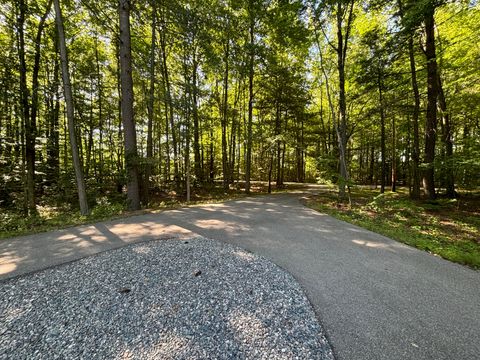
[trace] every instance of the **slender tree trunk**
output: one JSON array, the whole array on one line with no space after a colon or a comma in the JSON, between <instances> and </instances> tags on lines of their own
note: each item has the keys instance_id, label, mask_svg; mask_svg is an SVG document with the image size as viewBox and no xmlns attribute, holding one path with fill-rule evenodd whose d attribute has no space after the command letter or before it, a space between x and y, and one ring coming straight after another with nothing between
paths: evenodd
<instances>
[{"instance_id":1,"label":"slender tree trunk","mask_svg":"<svg viewBox=\"0 0 480 360\"><path fill-rule=\"evenodd\" d=\"M381 186L380 193L385 193L386 171L386 146L385 141L386 143L385 124L385 113L383 97L383 84L380 73L378 79L379 100L380 104L379 109L380 113L381 127Z\"/></svg>"},{"instance_id":2,"label":"slender tree trunk","mask_svg":"<svg viewBox=\"0 0 480 360\"><path fill-rule=\"evenodd\" d=\"M281 143L279 137L279 136L281 132L281 117L280 106L277 98L275 105L276 110L275 113L275 133L276 155L276 187L279 188L281 187Z\"/></svg>"},{"instance_id":3,"label":"slender tree trunk","mask_svg":"<svg viewBox=\"0 0 480 360\"><path fill-rule=\"evenodd\" d=\"M435 38L434 27L434 10L433 6L425 16L425 25L426 39L425 50L427 65L427 108L425 130L425 154L424 158L425 168L423 176L423 185L426 196L430 199L436 199L434 172L435 149L436 139L437 115L438 81L438 74L436 58Z\"/></svg>"},{"instance_id":4,"label":"slender tree trunk","mask_svg":"<svg viewBox=\"0 0 480 360\"><path fill-rule=\"evenodd\" d=\"M40 67L41 51L41 45L42 37L45 26L46 19L51 10L52 0L48 1L46 9L39 22L35 39L35 44L34 65L32 75L32 96L30 118L31 135L30 138L31 156L33 159L33 176L35 171L35 165L36 157L35 146L37 134L37 120L38 106L39 78ZM33 205L35 202L35 176L33 179ZM35 212L36 212L36 209L31 209Z\"/></svg>"},{"instance_id":5,"label":"slender tree trunk","mask_svg":"<svg viewBox=\"0 0 480 360\"><path fill-rule=\"evenodd\" d=\"M396 131L395 116L392 116L392 167L391 182L392 182L391 186L391 190L392 192L396 192L397 173L397 169L396 148Z\"/></svg>"},{"instance_id":6,"label":"slender tree trunk","mask_svg":"<svg viewBox=\"0 0 480 360\"><path fill-rule=\"evenodd\" d=\"M60 106L58 90L59 92L59 67L57 54L55 54L53 77L52 83L49 87L49 97L48 126L47 149L47 163L48 167L47 176L47 182L50 184L57 184L58 182L60 165L59 162L60 158L59 139L59 126ZM55 46L58 48L57 40Z\"/></svg>"},{"instance_id":7,"label":"slender tree trunk","mask_svg":"<svg viewBox=\"0 0 480 360\"><path fill-rule=\"evenodd\" d=\"M270 194L272 189L271 186L272 177L273 161L273 151L270 151L269 167L268 178L268 193Z\"/></svg>"},{"instance_id":8,"label":"slender tree trunk","mask_svg":"<svg viewBox=\"0 0 480 360\"><path fill-rule=\"evenodd\" d=\"M345 4L347 8L342 9L342 2L338 0L337 11L337 66L339 78L339 118L336 127L339 149L340 174L339 189L339 200L342 201L346 200L346 186L349 182L349 176L347 166L347 132L346 105L345 82L345 63L350 30L353 17L353 7L354 5L353 0L350 5L350 9L347 9L348 4ZM344 37L342 26L343 28L344 14L348 11L346 30L345 36Z\"/></svg>"},{"instance_id":9,"label":"slender tree trunk","mask_svg":"<svg viewBox=\"0 0 480 360\"><path fill-rule=\"evenodd\" d=\"M131 56L130 16L130 0L119 0L119 16L120 42L119 46L121 75L121 109L124 131L125 153L125 163L127 171L127 196L129 203L130 210L138 210L140 207L139 184L138 179L138 160L136 134L133 104L134 100L133 87Z\"/></svg>"},{"instance_id":10,"label":"slender tree trunk","mask_svg":"<svg viewBox=\"0 0 480 360\"><path fill-rule=\"evenodd\" d=\"M203 174L201 157L200 152L200 128L198 110L198 68L197 51L198 50L194 49L193 61L192 86L192 98L193 121L194 142L193 146L194 154L194 171L197 182L203 183Z\"/></svg>"},{"instance_id":11,"label":"slender tree trunk","mask_svg":"<svg viewBox=\"0 0 480 360\"><path fill-rule=\"evenodd\" d=\"M451 125L450 118L450 114L447 108L447 105L440 74L438 76L438 87L439 91L438 98L438 104L440 109L441 117L442 143L443 142L445 146L445 180L446 194L448 198L455 198L456 196L454 181L454 170L452 161L453 157L453 145Z\"/></svg>"},{"instance_id":12,"label":"slender tree trunk","mask_svg":"<svg viewBox=\"0 0 480 360\"><path fill-rule=\"evenodd\" d=\"M211 124L210 124L209 145L209 179L212 184L214 181L215 174L214 165L214 144L213 119Z\"/></svg>"},{"instance_id":13,"label":"slender tree trunk","mask_svg":"<svg viewBox=\"0 0 480 360\"><path fill-rule=\"evenodd\" d=\"M147 160L145 168L145 180L143 198L144 205L147 205L149 200L150 178L152 174L153 150L153 128L154 112L155 90L155 62L156 40L156 10L155 1L152 1L152 14L151 37L150 62L149 96L147 108L148 115L147 126L147 147L146 152Z\"/></svg>"},{"instance_id":14,"label":"slender tree trunk","mask_svg":"<svg viewBox=\"0 0 480 360\"><path fill-rule=\"evenodd\" d=\"M222 159L223 181L223 185L224 189L228 189L229 185L229 161L227 153L227 131L228 109L228 90L229 68L229 52L230 46L228 38L225 45L224 61L225 65L224 82L223 91L224 89L223 100L223 105L222 109L223 111L221 124L222 128Z\"/></svg>"},{"instance_id":15,"label":"slender tree trunk","mask_svg":"<svg viewBox=\"0 0 480 360\"><path fill-rule=\"evenodd\" d=\"M167 64L166 41L165 35L164 31L160 33L160 43L162 55L162 63L163 75L166 91L166 101L168 105L168 120L170 124L171 135L173 151L174 161L174 176L177 187L179 184L179 168L178 153L177 138L177 134L175 130L175 126L173 108L173 101L171 91L171 87L168 68ZM165 19L162 18L162 24L165 25ZM168 129L168 123L167 126Z\"/></svg>"},{"instance_id":16,"label":"slender tree trunk","mask_svg":"<svg viewBox=\"0 0 480 360\"><path fill-rule=\"evenodd\" d=\"M252 134L253 112L253 106L254 94L253 90L254 72L255 50L254 51L255 41L255 22L253 5L253 1L251 0L249 2L249 15L250 19L249 34L249 42L250 48L248 70L249 91L248 112L247 129L246 159L245 190L248 195L250 193L250 189L252 153Z\"/></svg>"},{"instance_id":17,"label":"slender tree trunk","mask_svg":"<svg viewBox=\"0 0 480 360\"><path fill-rule=\"evenodd\" d=\"M186 123L185 146L185 174L186 196L186 202L190 202L191 198L191 177L190 154L190 114L187 113L186 118ZM185 95L186 99L186 109L188 109L188 95L187 91Z\"/></svg>"},{"instance_id":18,"label":"slender tree trunk","mask_svg":"<svg viewBox=\"0 0 480 360\"><path fill-rule=\"evenodd\" d=\"M25 36L24 32L25 20L27 8L27 4L25 0L19 0L19 15L17 20L18 40L18 51L20 66L19 72L20 74L20 96L22 121L24 125L25 137L25 147L26 177L25 191L26 197L25 209L28 214L32 215L36 214L35 185L35 152L36 126L32 122L32 118L36 120L36 109L34 110L32 105L32 113L35 114L30 117L29 91L27 84L27 71L25 51ZM38 71L40 55L39 45L36 49L35 65L37 66L34 70L37 76L34 76L34 82L35 80L38 88ZM41 30L43 30L43 25L41 24L37 33L37 38L41 36ZM38 55L38 63L37 60L37 53Z\"/></svg>"},{"instance_id":19,"label":"slender tree trunk","mask_svg":"<svg viewBox=\"0 0 480 360\"><path fill-rule=\"evenodd\" d=\"M413 199L420 199L420 172L419 168L420 164L419 118L420 110L420 95L418 85L415 60L414 45L413 35L411 31L408 36L408 47L411 78L412 89L414 98L414 105L412 117L413 129L413 137L412 160L413 163L412 168L412 190L409 196ZM403 20L404 13L402 0L398 0L398 4L400 12L400 16Z\"/></svg>"},{"instance_id":20,"label":"slender tree trunk","mask_svg":"<svg viewBox=\"0 0 480 360\"><path fill-rule=\"evenodd\" d=\"M63 19L59 0L54 0L54 4L56 15L56 22L57 28L59 49L61 61L62 75L68 126L71 148L73 164L75 172L81 214L86 216L89 212L82 165L80 160L75 129L74 109L72 92L70 80L69 67L65 36Z\"/></svg>"},{"instance_id":21,"label":"slender tree trunk","mask_svg":"<svg viewBox=\"0 0 480 360\"><path fill-rule=\"evenodd\" d=\"M370 185L373 185L374 183L374 174L375 156L375 149L373 145L370 148L370 158L369 175L369 179Z\"/></svg>"},{"instance_id":22,"label":"slender tree trunk","mask_svg":"<svg viewBox=\"0 0 480 360\"><path fill-rule=\"evenodd\" d=\"M412 159L413 163L412 170L412 188L411 199L420 199L420 172L419 168L420 164L420 144L419 125L420 103L420 95L418 87L413 43L413 37L410 33L408 42L409 50L409 57L411 72L411 76L412 88L414 96L414 106L412 118L413 126L413 144Z\"/></svg>"},{"instance_id":23,"label":"slender tree trunk","mask_svg":"<svg viewBox=\"0 0 480 360\"><path fill-rule=\"evenodd\" d=\"M103 111L103 88L101 75L100 70L100 64L98 50L98 42L96 37L95 56L96 60L97 80L98 102L98 115L99 137L99 142L98 146L99 154L99 171L98 180L99 184L104 185L104 161L103 146L104 148L103 139L104 126Z\"/></svg>"}]
</instances>

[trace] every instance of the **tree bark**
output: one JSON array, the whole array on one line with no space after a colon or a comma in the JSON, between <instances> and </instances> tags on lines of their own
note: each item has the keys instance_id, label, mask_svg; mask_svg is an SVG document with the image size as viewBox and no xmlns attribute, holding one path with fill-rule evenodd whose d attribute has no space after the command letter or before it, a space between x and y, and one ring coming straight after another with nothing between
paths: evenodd
<instances>
[{"instance_id":1,"label":"tree bark","mask_svg":"<svg viewBox=\"0 0 480 360\"><path fill-rule=\"evenodd\" d=\"M342 201L346 200L346 186L349 182L349 176L347 166L347 159L346 155L347 143L347 131L345 81L345 64L350 30L353 17L353 10L354 2L352 1L350 5L350 9L346 8L342 9L342 2L338 0L337 7L337 46L336 50L337 54L337 65L339 80L339 118L336 127L339 149L340 174L339 187L339 200ZM348 12L346 29L344 37L343 30L343 25L344 15L347 10Z\"/></svg>"},{"instance_id":2,"label":"tree bark","mask_svg":"<svg viewBox=\"0 0 480 360\"><path fill-rule=\"evenodd\" d=\"M59 89L59 67L57 54L55 53L54 67L53 72L53 80L49 87L49 93L47 102L48 104L48 122L47 151L47 183L50 185L58 183L60 166L59 159L60 152L59 147L59 128L60 105L58 93ZM58 40L55 44L58 49Z\"/></svg>"},{"instance_id":3,"label":"tree bark","mask_svg":"<svg viewBox=\"0 0 480 360\"><path fill-rule=\"evenodd\" d=\"M201 157L200 152L200 125L198 111L198 68L197 49L194 47L193 62L192 85L192 97L193 123L194 141L193 145L194 155L194 171L197 182L203 183L203 173Z\"/></svg>"},{"instance_id":4,"label":"tree bark","mask_svg":"<svg viewBox=\"0 0 480 360\"><path fill-rule=\"evenodd\" d=\"M89 211L87 199L82 165L80 160L75 129L74 108L70 79L68 57L66 45L63 19L59 0L54 0L59 49L61 62L62 74L66 111L71 148L73 164L75 172L81 215L88 215Z\"/></svg>"},{"instance_id":5,"label":"tree bark","mask_svg":"<svg viewBox=\"0 0 480 360\"><path fill-rule=\"evenodd\" d=\"M95 48L95 56L96 62L97 80L98 102L98 110L99 142L98 146L99 156L99 162L98 183L103 186L104 180L104 165L103 142L104 144L103 135L104 130L103 107L103 93L102 76L100 72L100 65L98 49L98 41L96 37Z\"/></svg>"},{"instance_id":6,"label":"tree bark","mask_svg":"<svg viewBox=\"0 0 480 360\"><path fill-rule=\"evenodd\" d=\"M25 210L30 215L36 214L35 183L35 152L36 126L32 123L32 119L36 119L36 109L32 109L33 117L30 117L30 107L29 98L30 96L27 84L27 71L25 51L25 33L24 28L27 9L27 4L25 0L19 0L19 15L17 20L18 40L18 53L20 65L19 74L20 72L20 100L22 108L21 113L24 125L25 137L25 145L26 179L25 190L26 197ZM39 47L36 47L35 65L37 66L34 70L37 74L33 80L37 80L37 89L38 87ZM39 28L42 31L43 26L41 21ZM36 35L41 37L41 32ZM38 62L37 59L37 52L38 54Z\"/></svg>"},{"instance_id":7,"label":"tree bark","mask_svg":"<svg viewBox=\"0 0 480 360\"><path fill-rule=\"evenodd\" d=\"M147 125L147 146L146 153L147 159L145 167L145 180L143 196L143 201L146 206L149 200L150 178L152 174L153 150L153 128L154 112L155 90L155 62L156 40L156 10L155 1L152 1L152 14L151 37L150 63L149 95L147 109L148 114Z\"/></svg>"},{"instance_id":8,"label":"tree bark","mask_svg":"<svg viewBox=\"0 0 480 360\"><path fill-rule=\"evenodd\" d=\"M395 116L392 116L392 163L391 186L391 190L392 192L396 192L397 173L397 169L396 148L396 125Z\"/></svg>"},{"instance_id":9,"label":"tree bark","mask_svg":"<svg viewBox=\"0 0 480 360\"><path fill-rule=\"evenodd\" d=\"M249 73L248 77L249 85L248 118L247 123L247 137L246 162L245 185L245 190L248 195L250 192L251 165L252 157L252 134L253 112L253 105L254 95L253 91L254 71L255 49L254 51L255 41L255 22L253 5L253 1L251 0L249 2L249 14L250 18L249 35L249 44L250 48L249 59L249 64L248 69Z\"/></svg>"},{"instance_id":10,"label":"tree bark","mask_svg":"<svg viewBox=\"0 0 480 360\"><path fill-rule=\"evenodd\" d=\"M442 141L445 147L445 178L446 196L449 198L455 198L456 196L454 181L454 170L452 161L453 157L453 145L451 125L450 114L448 110L445 96L441 79L440 74L438 74L438 88L439 90L438 103L441 115L441 119Z\"/></svg>"},{"instance_id":11,"label":"tree bark","mask_svg":"<svg viewBox=\"0 0 480 360\"><path fill-rule=\"evenodd\" d=\"M412 186L411 199L420 199L420 173L419 169L420 161L419 119L420 109L420 95L418 87L413 42L413 37L410 33L408 42L410 67L411 71L411 76L412 88L414 96L414 106L412 118L413 126L413 144L412 159L413 163L412 172Z\"/></svg>"},{"instance_id":12,"label":"tree bark","mask_svg":"<svg viewBox=\"0 0 480 360\"><path fill-rule=\"evenodd\" d=\"M420 162L419 120L420 108L420 95L418 85L415 60L414 45L413 34L411 30L408 35L408 48L412 90L414 98L414 105L412 117L413 129L413 137L412 160L413 163L412 168L412 189L410 195L412 199L420 199L420 172L419 168ZM399 12L402 20L404 16L404 12L402 0L398 0Z\"/></svg>"},{"instance_id":13,"label":"tree bark","mask_svg":"<svg viewBox=\"0 0 480 360\"><path fill-rule=\"evenodd\" d=\"M229 161L227 153L227 131L228 109L228 90L229 68L229 50L230 48L229 39L227 39L224 49L225 49L224 58L225 67L224 80L224 84L223 88L224 92L223 97L223 111L221 124L222 130L222 159L223 181L223 185L224 189L229 189L229 177L230 173L229 168Z\"/></svg>"},{"instance_id":14,"label":"tree bark","mask_svg":"<svg viewBox=\"0 0 480 360\"><path fill-rule=\"evenodd\" d=\"M171 91L171 87L168 67L167 63L166 42L166 35L164 30L160 34L160 43L162 55L162 63L163 77L165 85L166 91L166 102L168 105L168 120L170 127L172 143L174 160L174 177L177 187L178 187L180 179L179 178L179 166L178 155L177 138L177 134L175 130L175 126L173 108L173 101ZM163 14L162 21L162 28L166 26L166 20ZM169 156L167 159L167 165L169 169ZM166 124L168 129L168 122L167 124Z\"/></svg>"},{"instance_id":15,"label":"tree bark","mask_svg":"<svg viewBox=\"0 0 480 360\"><path fill-rule=\"evenodd\" d=\"M432 200L436 198L434 174L434 167L437 123L437 109L438 87L438 74L436 56L434 25L434 8L432 7L424 17L426 38L425 51L427 66L427 108L425 128L425 149L424 162L425 168L423 176L423 185L426 197Z\"/></svg>"},{"instance_id":16,"label":"tree bark","mask_svg":"<svg viewBox=\"0 0 480 360\"><path fill-rule=\"evenodd\" d=\"M385 112L383 96L383 83L380 73L378 79L378 84L379 98L380 106L379 106L381 125L381 186L380 193L385 193L386 177L386 149L385 118Z\"/></svg>"},{"instance_id":17,"label":"tree bark","mask_svg":"<svg viewBox=\"0 0 480 360\"><path fill-rule=\"evenodd\" d=\"M119 17L120 41L119 48L121 75L121 109L124 132L125 154L125 162L127 173L127 196L130 210L138 210L140 207L139 184L138 177L138 160L136 134L133 105L134 101L132 72L131 57L130 13L130 0L119 0Z\"/></svg>"}]
</instances>

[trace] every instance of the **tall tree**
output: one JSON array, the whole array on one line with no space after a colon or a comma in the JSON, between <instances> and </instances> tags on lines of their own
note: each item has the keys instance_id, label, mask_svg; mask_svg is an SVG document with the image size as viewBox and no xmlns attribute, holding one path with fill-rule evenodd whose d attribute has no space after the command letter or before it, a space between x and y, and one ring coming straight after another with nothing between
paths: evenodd
<instances>
[{"instance_id":1,"label":"tall tree","mask_svg":"<svg viewBox=\"0 0 480 360\"><path fill-rule=\"evenodd\" d=\"M423 185L426 196L430 199L436 199L434 172L435 148L436 140L437 118L437 110L438 88L439 84L438 79L438 74L436 56L435 33L435 23L434 19L435 7L431 0L426 5L424 9L425 43L425 53L427 65L427 107L425 127L425 147Z\"/></svg>"},{"instance_id":2,"label":"tall tree","mask_svg":"<svg viewBox=\"0 0 480 360\"><path fill-rule=\"evenodd\" d=\"M60 0L54 0L54 5L56 16L56 21L58 37L58 41L61 63L63 84L68 125L73 163L76 179L78 194L80 209L82 215L87 215L89 211L82 165L80 159L77 141L77 135L75 130L74 107L70 78L68 57L65 37L64 24L60 3Z\"/></svg>"},{"instance_id":3,"label":"tall tree","mask_svg":"<svg viewBox=\"0 0 480 360\"><path fill-rule=\"evenodd\" d=\"M150 64L149 95L147 109L148 113L147 128L147 152L146 150L147 162L145 168L145 181L143 199L144 205L148 204L149 197L150 177L152 173L153 151L153 128L154 116L155 94L155 83L156 79L155 74L156 61L155 63L156 45L157 10L155 1L151 1L152 13L151 36Z\"/></svg>"},{"instance_id":4,"label":"tall tree","mask_svg":"<svg viewBox=\"0 0 480 360\"><path fill-rule=\"evenodd\" d=\"M408 50L411 80L412 90L414 102L412 117L413 129L413 137L412 158L413 162L412 169L412 178L411 191L410 195L412 199L420 199L420 173L419 169L420 163L420 140L419 130L420 100L420 94L418 85L416 64L415 62L414 39L414 29L406 25L406 30L408 42ZM404 21L405 15L404 5L402 0L398 0L399 15L402 22Z\"/></svg>"},{"instance_id":5,"label":"tall tree","mask_svg":"<svg viewBox=\"0 0 480 360\"><path fill-rule=\"evenodd\" d=\"M138 159L136 135L136 131L134 119L134 110L133 106L134 100L132 70L131 36L130 31L130 9L131 7L130 0L119 0L119 28L120 32L119 41L120 70L121 88L121 114L124 131L125 157L125 162L127 173L127 191L128 205L131 210L138 210L140 207L139 182L138 175Z\"/></svg>"},{"instance_id":6,"label":"tall tree","mask_svg":"<svg viewBox=\"0 0 480 360\"><path fill-rule=\"evenodd\" d=\"M245 190L247 194L250 193L251 170L252 156L252 136L253 112L254 90L254 77L255 73L254 69L255 63L255 31L256 17L255 0L249 0L247 8L248 16L248 35L249 33L248 42L248 116L246 134L247 141L246 142L246 157L245 180Z\"/></svg>"},{"instance_id":7,"label":"tall tree","mask_svg":"<svg viewBox=\"0 0 480 360\"><path fill-rule=\"evenodd\" d=\"M26 182L25 186L26 200L26 204L25 208L26 212L31 214L36 213L35 194L35 180L34 176L35 172L35 132L31 123L29 98L30 96L27 84L27 69L25 51L25 33L24 29L25 25L27 9L27 4L25 0L19 0L19 15L17 20L18 40L18 53L20 66L19 70L20 76L20 101L22 108L21 110L23 126L25 130L25 140L26 144L25 149L26 173Z\"/></svg>"}]
</instances>

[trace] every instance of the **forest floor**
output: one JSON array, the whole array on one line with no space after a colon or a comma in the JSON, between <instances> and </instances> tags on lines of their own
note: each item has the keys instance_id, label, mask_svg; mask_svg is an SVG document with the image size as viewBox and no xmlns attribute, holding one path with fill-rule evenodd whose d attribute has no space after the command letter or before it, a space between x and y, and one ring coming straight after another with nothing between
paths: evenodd
<instances>
[{"instance_id":1,"label":"forest floor","mask_svg":"<svg viewBox=\"0 0 480 360\"><path fill-rule=\"evenodd\" d=\"M152 212L178 208L185 206L219 202L241 198L246 196L244 183L234 183L228 190L224 189L221 182L216 182L215 184L192 188L191 201L187 203L185 194L173 191L157 190L150 195L149 204L147 208L134 212L126 210L125 195L112 193L97 197L90 201L91 213L87 216L82 216L78 208L67 204L57 205L46 201L37 206L38 215L31 217L26 217L20 212L1 208L0 215L0 239L32 234L65 228L67 227L94 223L99 221L110 220ZM251 192L249 196L264 195L268 194L268 182L253 181L251 185ZM272 182L272 192L276 193L303 188L305 184L287 183L281 189L277 189Z\"/></svg>"},{"instance_id":2,"label":"forest floor","mask_svg":"<svg viewBox=\"0 0 480 360\"><path fill-rule=\"evenodd\" d=\"M475 268L480 268L480 192L460 192L459 199L452 199L440 198L435 201L415 201L410 199L408 195L408 189L401 188L396 192L387 192L379 195L379 189L368 189L361 187L353 187L352 192L352 203L343 205L338 203L337 192L326 190L311 196L306 201L306 205L316 210L391 238L414 247L421 249L449 260Z\"/></svg>"}]
</instances>

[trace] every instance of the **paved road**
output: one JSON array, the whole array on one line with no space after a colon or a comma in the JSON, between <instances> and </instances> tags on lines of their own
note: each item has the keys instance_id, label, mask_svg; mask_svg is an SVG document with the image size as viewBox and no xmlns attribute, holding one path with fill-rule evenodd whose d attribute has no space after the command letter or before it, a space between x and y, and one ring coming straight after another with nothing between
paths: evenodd
<instances>
[{"instance_id":1,"label":"paved road","mask_svg":"<svg viewBox=\"0 0 480 360\"><path fill-rule=\"evenodd\" d=\"M300 200L302 193L249 198L218 204L192 207L133 217L126 219L31 236L0 241L0 278L6 278L75 259L89 254L139 241L176 235L188 236L192 232L237 245L269 258L295 276L302 285L327 333L338 359L480 359L480 273L403 245L384 237L316 212L302 206Z\"/></svg>"}]
</instances>

